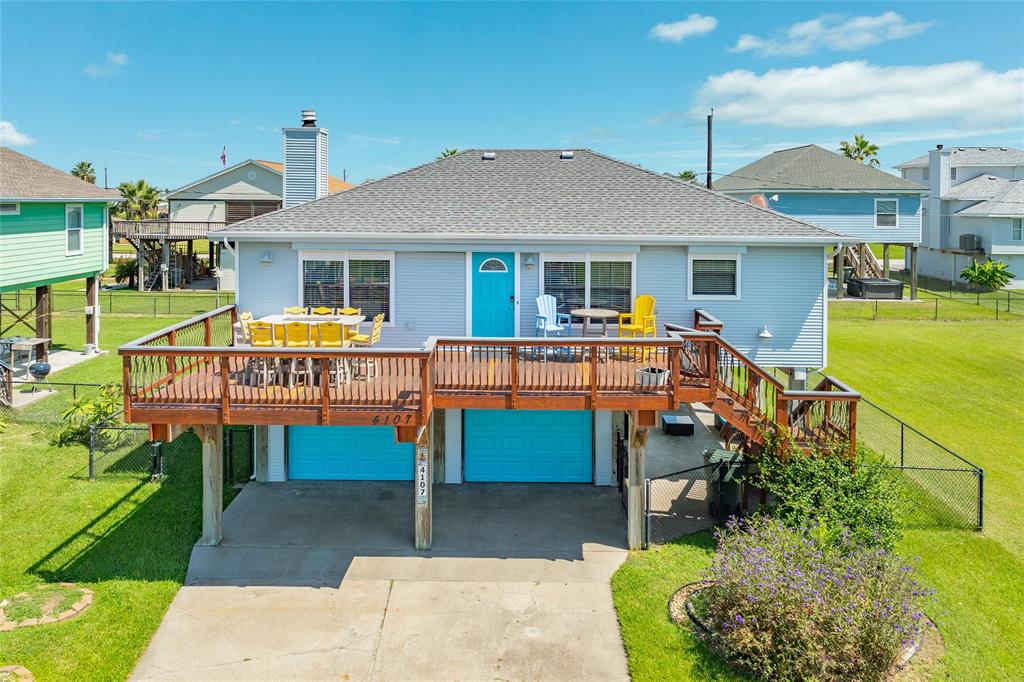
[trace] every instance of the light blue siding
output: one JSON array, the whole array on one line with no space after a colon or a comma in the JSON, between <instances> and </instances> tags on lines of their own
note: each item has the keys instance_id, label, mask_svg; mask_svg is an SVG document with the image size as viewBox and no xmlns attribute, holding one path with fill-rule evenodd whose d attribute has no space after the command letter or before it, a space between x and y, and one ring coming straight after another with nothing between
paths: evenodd
<instances>
[{"instance_id":1,"label":"light blue siding","mask_svg":"<svg viewBox=\"0 0 1024 682\"><path fill-rule=\"evenodd\" d=\"M591 482L593 477L592 413L588 411L468 410L464 412L465 481L552 482Z\"/></svg>"},{"instance_id":2,"label":"light blue siding","mask_svg":"<svg viewBox=\"0 0 1024 682\"><path fill-rule=\"evenodd\" d=\"M298 253L287 243L238 242L236 249L236 290L239 309L243 311L251 311L255 317L281 313L285 307L297 305L299 297ZM265 254L269 254L271 262L266 264L260 262Z\"/></svg>"},{"instance_id":3,"label":"light blue siding","mask_svg":"<svg viewBox=\"0 0 1024 682\"><path fill-rule=\"evenodd\" d=\"M465 308L466 294L465 253L421 252L395 252L395 323L393 327L385 327L382 333L382 345L392 347L420 347L429 336L467 336Z\"/></svg>"},{"instance_id":4,"label":"light blue siding","mask_svg":"<svg viewBox=\"0 0 1024 682\"><path fill-rule=\"evenodd\" d=\"M295 480L413 480L413 443L395 443L394 428L375 426L293 426L288 428L288 478Z\"/></svg>"},{"instance_id":5,"label":"light blue siding","mask_svg":"<svg viewBox=\"0 0 1024 682\"><path fill-rule=\"evenodd\" d=\"M799 193L765 192L766 196L778 195L779 201L768 203L773 210L802 219L828 229L872 243L921 243L921 199L919 195L906 194L822 193ZM897 226L893 228L875 228L874 223L874 199L899 199ZM749 200L750 193L733 194L744 201Z\"/></svg>"}]
</instances>

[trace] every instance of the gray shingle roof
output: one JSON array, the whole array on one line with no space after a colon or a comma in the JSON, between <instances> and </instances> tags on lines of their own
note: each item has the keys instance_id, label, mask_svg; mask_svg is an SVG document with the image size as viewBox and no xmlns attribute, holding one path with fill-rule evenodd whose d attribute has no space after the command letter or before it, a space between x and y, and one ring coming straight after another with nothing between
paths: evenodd
<instances>
[{"instance_id":1,"label":"gray shingle roof","mask_svg":"<svg viewBox=\"0 0 1024 682\"><path fill-rule=\"evenodd\" d=\"M956 215L975 216L1005 216L1024 217L1024 180L1010 180L1000 179L994 193L988 198L978 203L958 211ZM982 178L977 178L963 185L973 183Z\"/></svg>"},{"instance_id":2,"label":"gray shingle roof","mask_svg":"<svg viewBox=\"0 0 1024 682\"><path fill-rule=\"evenodd\" d=\"M805 222L765 209L586 150L576 151L573 159L562 159L558 150L496 150L495 160L483 160L483 149L466 151L311 202L230 225L222 230L231 235L316 232L355 236L443 238L459 237L482 238L524 237L555 238L723 238L835 240L836 234Z\"/></svg>"},{"instance_id":3,"label":"gray shingle roof","mask_svg":"<svg viewBox=\"0 0 1024 682\"><path fill-rule=\"evenodd\" d=\"M950 162L952 167L969 166L1000 165L1024 165L1024 150L1006 147L952 147L950 157ZM921 156L899 164L895 168L925 167L929 165L929 154Z\"/></svg>"},{"instance_id":4,"label":"gray shingle roof","mask_svg":"<svg viewBox=\"0 0 1024 682\"><path fill-rule=\"evenodd\" d=\"M0 147L0 197L7 199L83 199L114 200L121 199L118 190L106 190L32 158L5 147Z\"/></svg>"},{"instance_id":5,"label":"gray shingle roof","mask_svg":"<svg viewBox=\"0 0 1024 682\"><path fill-rule=\"evenodd\" d=\"M1006 189L1006 184L1012 181L1005 178L988 175L981 175L952 187L946 194L940 197L944 200L983 200L992 198Z\"/></svg>"},{"instance_id":6,"label":"gray shingle roof","mask_svg":"<svg viewBox=\"0 0 1024 682\"><path fill-rule=\"evenodd\" d=\"M713 182L714 188L719 191L802 190L822 189L880 191L926 191L925 187L814 145L776 151Z\"/></svg>"}]
</instances>

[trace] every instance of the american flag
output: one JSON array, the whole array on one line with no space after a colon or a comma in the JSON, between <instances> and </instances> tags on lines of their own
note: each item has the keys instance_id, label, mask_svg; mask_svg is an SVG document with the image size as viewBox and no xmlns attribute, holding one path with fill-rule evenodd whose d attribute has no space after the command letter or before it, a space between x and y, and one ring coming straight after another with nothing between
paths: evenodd
<instances>
[{"instance_id":1,"label":"american flag","mask_svg":"<svg viewBox=\"0 0 1024 682\"><path fill-rule=\"evenodd\" d=\"M226 146L224 146L221 153L220 158L222 162L222 163L226 168Z\"/></svg>"}]
</instances>

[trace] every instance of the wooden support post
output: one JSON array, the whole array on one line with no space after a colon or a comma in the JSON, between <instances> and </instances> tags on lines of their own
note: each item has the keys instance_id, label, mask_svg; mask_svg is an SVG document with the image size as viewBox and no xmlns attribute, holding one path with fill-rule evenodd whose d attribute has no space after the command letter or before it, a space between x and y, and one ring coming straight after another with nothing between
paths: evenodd
<instances>
[{"instance_id":1,"label":"wooden support post","mask_svg":"<svg viewBox=\"0 0 1024 682\"><path fill-rule=\"evenodd\" d=\"M433 486L431 445L430 444L431 429L428 425L420 428L415 445L415 468L414 475L415 497L415 548L419 550L430 550L432 543L432 490Z\"/></svg>"},{"instance_id":2,"label":"wooden support post","mask_svg":"<svg viewBox=\"0 0 1024 682\"><path fill-rule=\"evenodd\" d=\"M145 257L146 241L140 238L139 238L136 246L137 278L137 285L138 291L144 292L145 270L146 261Z\"/></svg>"},{"instance_id":3,"label":"wooden support post","mask_svg":"<svg viewBox=\"0 0 1024 682\"><path fill-rule=\"evenodd\" d=\"M640 425L641 417L638 412L632 412L629 421L627 503L627 543L629 549L642 549L644 542L645 510L645 452L648 435L648 427Z\"/></svg>"},{"instance_id":4,"label":"wooden support post","mask_svg":"<svg viewBox=\"0 0 1024 682\"><path fill-rule=\"evenodd\" d=\"M166 240L162 242L161 279L162 291L169 291L170 256L170 242Z\"/></svg>"},{"instance_id":5,"label":"wooden support post","mask_svg":"<svg viewBox=\"0 0 1024 682\"><path fill-rule=\"evenodd\" d=\"M911 293L911 299L916 300L918 296L918 246L914 245L908 245L908 254L910 258L910 277L911 281L910 285ZM952 274L955 278L955 273Z\"/></svg>"},{"instance_id":6,"label":"wooden support post","mask_svg":"<svg viewBox=\"0 0 1024 682\"><path fill-rule=\"evenodd\" d=\"M51 289L49 285L35 287L35 294L36 299L35 312L35 336L39 338L52 338L51 333Z\"/></svg>"},{"instance_id":7,"label":"wooden support post","mask_svg":"<svg viewBox=\"0 0 1024 682\"><path fill-rule=\"evenodd\" d=\"M194 255L194 240L190 239L187 242L186 266L185 271L185 281L190 284L193 280L193 266L192 266Z\"/></svg>"},{"instance_id":8,"label":"wooden support post","mask_svg":"<svg viewBox=\"0 0 1024 682\"><path fill-rule=\"evenodd\" d=\"M99 320L99 310L98 287L99 276L86 277L86 306L92 311L85 314L86 333L86 344L96 348L98 342Z\"/></svg>"},{"instance_id":9,"label":"wooden support post","mask_svg":"<svg viewBox=\"0 0 1024 682\"><path fill-rule=\"evenodd\" d=\"M844 295L844 282L843 280L845 264L845 248L840 248L839 252L834 258L834 263L833 267L837 283L836 299L842 299Z\"/></svg>"},{"instance_id":10,"label":"wooden support post","mask_svg":"<svg viewBox=\"0 0 1024 682\"><path fill-rule=\"evenodd\" d=\"M223 427L217 423L193 426L201 441L202 449L202 532L199 544L210 546L218 545L223 538Z\"/></svg>"},{"instance_id":11,"label":"wooden support post","mask_svg":"<svg viewBox=\"0 0 1024 682\"><path fill-rule=\"evenodd\" d=\"M887 279L890 277L890 244L886 243L887 244L883 244L883 277Z\"/></svg>"},{"instance_id":12,"label":"wooden support post","mask_svg":"<svg viewBox=\"0 0 1024 682\"><path fill-rule=\"evenodd\" d=\"M857 270L856 271L859 278L865 277L866 271L866 244L862 242L858 244Z\"/></svg>"},{"instance_id":13,"label":"wooden support post","mask_svg":"<svg viewBox=\"0 0 1024 682\"><path fill-rule=\"evenodd\" d=\"M268 478L269 444L269 429L267 425L256 425L254 428L254 474L256 482L266 482Z\"/></svg>"}]
</instances>

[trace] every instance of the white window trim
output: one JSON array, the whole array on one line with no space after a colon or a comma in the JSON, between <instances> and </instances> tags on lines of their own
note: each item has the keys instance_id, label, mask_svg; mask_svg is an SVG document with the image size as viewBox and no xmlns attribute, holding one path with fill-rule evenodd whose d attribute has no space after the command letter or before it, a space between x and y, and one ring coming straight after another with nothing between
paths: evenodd
<instances>
[{"instance_id":1,"label":"white window trim","mask_svg":"<svg viewBox=\"0 0 1024 682\"><path fill-rule=\"evenodd\" d=\"M1010 218L1010 226L1009 237L1010 241L1015 242L1019 242L1024 241L1024 218ZM1015 221L1021 224L1021 232L1019 237L1014 238L1014 223Z\"/></svg>"},{"instance_id":2,"label":"white window trim","mask_svg":"<svg viewBox=\"0 0 1024 682\"><path fill-rule=\"evenodd\" d=\"M741 292L742 272L741 268L742 258L742 253L698 253L688 252L687 271L687 300L741 300ZM694 267L692 263L696 260L732 260L736 263L735 286L736 293L729 295L701 294L694 294L693 289L693 279Z\"/></svg>"},{"instance_id":3,"label":"white window trim","mask_svg":"<svg viewBox=\"0 0 1024 682\"><path fill-rule=\"evenodd\" d=\"M13 204L15 210L9 211L0 210L0 216L15 216L20 215L20 202L15 202L3 201L5 202L0 202L0 204L6 204L10 205Z\"/></svg>"},{"instance_id":4,"label":"white window trim","mask_svg":"<svg viewBox=\"0 0 1024 682\"><path fill-rule=\"evenodd\" d=\"M300 251L297 278L297 295L296 299L302 306L304 283L304 262L308 260L313 261L319 260L340 261L344 263L344 275L345 279L344 294L344 307L350 306L350 287L349 283L350 269L349 264L350 260L385 260L389 262L389 319L385 321L383 327L394 328L397 315L395 300L396 282L395 255L394 251Z\"/></svg>"},{"instance_id":5,"label":"white window trim","mask_svg":"<svg viewBox=\"0 0 1024 682\"><path fill-rule=\"evenodd\" d=\"M542 253L540 260L539 285L540 295L546 294L545 285L545 263L550 262L581 262L586 264L584 269L585 277L584 287L585 291L585 300L584 307L590 308L591 304L591 272L590 263L595 262L629 262L631 266L630 294L629 299L631 303L635 300L637 288L636 283L636 253L617 254L613 253Z\"/></svg>"},{"instance_id":6,"label":"white window trim","mask_svg":"<svg viewBox=\"0 0 1024 682\"><path fill-rule=\"evenodd\" d=\"M65 256L72 256L83 255L85 252L85 213L83 204L65 204ZM80 227L76 229L79 231L79 249L73 251L68 248L68 237L71 230L68 226L68 217L71 211L76 208L79 210L81 218Z\"/></svg>"},{"instance_id":7,"label":"white window trim","mask_svg":"<svg viewBox=\"0 0 1024 682\"><path fill-rule=\"evenodd\" d=\"M874 212L873 216L874 220L874 227L877 229L899 229L899 198L874 198ZM896 225L892 226L880 226L878 223L878 204L880 201L891 202L895 202L896 206L895 207Z\"/></svg>"}]
</instances>

